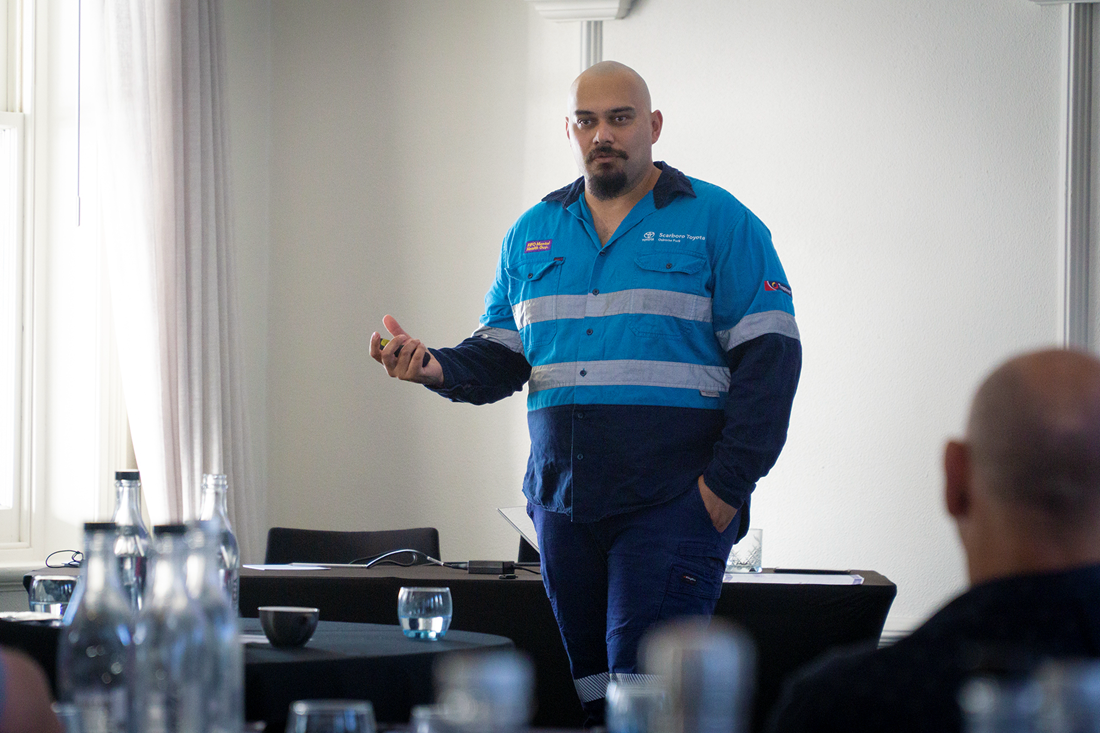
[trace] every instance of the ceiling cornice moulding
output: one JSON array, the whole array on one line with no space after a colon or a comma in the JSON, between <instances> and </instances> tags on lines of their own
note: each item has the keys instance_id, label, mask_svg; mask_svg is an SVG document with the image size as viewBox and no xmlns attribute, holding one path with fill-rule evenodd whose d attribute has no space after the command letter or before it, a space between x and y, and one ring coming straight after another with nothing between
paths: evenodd
<instances>
[{"instance_id":1,"label":"ceiling cornice moulding","mask_svg":"<svg viewBox=\"0 0 1100 733\"><path fill-rule=\"evenodd\" d=\"M630 10L633 0L525 0L533 5L543 18L554 21L599 21L619 19L625 18Z\"/></svg>"}]
</instances>

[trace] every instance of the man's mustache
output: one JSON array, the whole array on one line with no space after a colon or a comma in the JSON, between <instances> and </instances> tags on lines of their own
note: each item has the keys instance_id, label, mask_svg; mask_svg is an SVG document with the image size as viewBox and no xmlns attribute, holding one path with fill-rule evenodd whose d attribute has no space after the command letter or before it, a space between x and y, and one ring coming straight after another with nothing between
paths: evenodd
<instances>
[{"instance_id":1,"label":"man's mustache","mask_svg":"<svg viewBox=\"0 0 1100 733\"><path fill-rule=\"evenodd\" d=\"M624 159L628 159L628 155L623 151L617 150L609 146L602 146L592 149L586 156L586 162L589 163L594 162L597 156L610 154Z\"/></svg>"}]
</instances>

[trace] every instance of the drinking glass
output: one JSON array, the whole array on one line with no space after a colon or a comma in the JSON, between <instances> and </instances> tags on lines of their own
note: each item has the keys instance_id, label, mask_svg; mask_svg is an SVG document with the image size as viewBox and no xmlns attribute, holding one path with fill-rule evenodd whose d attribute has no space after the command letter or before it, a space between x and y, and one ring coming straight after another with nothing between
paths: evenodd
<instances>
[{"instance_id":1,"label":"drinking glass","mask_svg":"<svg viewBox=\"0 0 1100 733\"><path fill-rule=\"evenodd\" d=\"M674 619L653 627L643 637L639 654L642 674L656 675L668 693L668 704L658 726L659 731L723 731L727 733L747 733L751 716L756 666L754 645L750 637L737 627L719 618L711 620L697 616Z\"/></svg>"},{"instance_id":2,"label":"drinking glass","mask_svg":"<svg viewBox=\"0 0 1100 733\"><path fill-rule=\"evenodd\" d=\"M628 681L612 679L607 686L606 696L608 733L657 733L668 707L667 692L663 686L655 681Z\"/></svg>"},{"instance_id":3,"label":"drinking glass","mask_svg":"<svg viewBox=\"0 0 1100 733\"><path fill-rule=\"evenodd\" d=\"M749 529L745 537L732 547L726 566L726 572L762 572L762 529Z\"/></svg>"},{"instance_id":4,"label":"drinking glass","mask_svg":"<svg viewBox=\"0 0 1100 733\"><path fill-rule=\"evenodd\" d=\"M1038 730L1039 718L1043 695L1039 686L1033 679L1000 679L988 676L976 676L965 681L958 695L958 701L963 721L963 730L967 733L1033 733Z\"/></svg>"},{"instance_id":5,"label":"drinking glass","mask_svg":"<svg viewBox=\"0 0 1100 733\"><path fill-rule=\"evenodd\" d=\"M376 729L373 708L369 701L346 700L300 700L292 703L289 712L286 733L375 733Z\"/></svg>"},{"instance_id":6,"label":"drinking glass","mask_svg":"<svg viewBox=\"0 0 1100 733\"><path fill-rule=\"evenodd\" d=\"M38 575L33 578L28 594L30 610L36 612L49 613L59 618L63 616L74 591L77 581L77 576L71 575Z\"/></svg>"},{"instance_id":7,"label":"drinking glass","mask_svg":"<svg viewBox=\"0 0 1100 733\"><path fill-rule=\"evenodd\" d=\"M82 722L81 710L75 703L61 702L52 702L51 709L60 721L63 733L84 733Z\"/></svg>"},{"instance_id":8,"label":"drinking glass","mask_svg":"<svg viewBox=\"0 0 1100 733\"><path fill-rule=\"evenodd\" d=\"M437 702L442 711L445 724L453 731L468 733L519 733L526 730L533 711L534 669L530 660L523 654L515 651L481 651L441 655L433 669Z\"/></svg>"},{"instance_id":9,"label":"drinking glass","mask_svg":"<svg viewBox=\"0 0 1100 733\"><path fill-rule=\"evenodd\" d=\"M1037 672L1036 678L1044 696L1040 716L1043 730L1061 733L1082 733L1086 731L1100 731L1100 660L1058 660L1045 662Z\"/></svg>"},{"instance_id":10,"label":"drinking glass","mask_svg":"<svg viewBox=\"0 0 1100 733\"><path fill-rule=\"evenodd\" d=\"M452 601L449 587L401 587L398 599L398 614L401 627L405 636L415 639L434 640L442 638L448 629L452 618Z\"/></svg>"},{"instance_id":11,"label":"drinking glass","mask_svg":"<svg viewBox=\"0 0 1100 733\"><path fill-rule=\"evenodd\" d=\"M411 733L454 733L458 729L449 720L445 709L439 705L416 705L411 708L409 729Z\"/></svg>"}]
</instances>

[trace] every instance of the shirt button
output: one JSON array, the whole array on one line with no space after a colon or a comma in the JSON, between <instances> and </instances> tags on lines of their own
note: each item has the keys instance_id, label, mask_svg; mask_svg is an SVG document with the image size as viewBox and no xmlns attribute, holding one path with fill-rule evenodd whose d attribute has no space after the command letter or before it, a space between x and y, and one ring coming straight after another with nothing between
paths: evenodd
<instances>
[{"instance_id":1,"label":"shirt button","mask_svg":"<svg viewBox=\"0 0 1100 733\"><path fill-rule=\"evenodd\" d=\"M666 269L671 269L672 265L672 263L666 263ZM530 278L530 275L529 276Z\"/></svg>"},{"instance_id":2,"label":"shirt button","mask_svg":"<svg viewBox=\"0 0 1100 733\"><path fill-rule=\"evenodd\" d=\"M574 414L577 419L583 419L584 417L584 413L582 412L578 412Z\"/></svg>"},{"instance_id":3,"label":"shirt button","mask_svg":"<svg viewBox=\"0 0 1100 733\"><path fill-rule=\"evenodd\" d=\"M587 329L586 334L588 335L592 335L593 333L593 329Z\"/></svg>"},{"instance_id":4,"label":"shirt button","mask_svg":"<svg viewBox=\"0 0 1100 733\"><path fill-rule=\"evenodd\" d=\"M593 289L592 292L593 295L597 295L599 294L599 290L597 289Z\"/></svg>"},{"instance_id":5,"label":"shirt button","mask_svg":"<svg viewBox=\"0 0 1100 733\"><path fill-rule=\"evenodd\" d=\"M582 377L586 376L587 373L585 369L582 369L579 373Z\"/></svg>"},{"instance_id":6,"label":"shirt button","mask_svg":"<svg viewBox=\"0 0 1100 733\"><path fill-rule=\"evenodd\" d=\"M533 277L533 273L529 273L527 276L528 279L531 279Z\"/></svg>"},{"instance_id":7,"label":"shirt button","mask_svg":"<svg viewBox=\"0 0 1100 733\"><path fill-rule=\"evenodd\" d=\"M583 454L577 454L577 460L583 460Z\"/></svg>"}]
</instances>

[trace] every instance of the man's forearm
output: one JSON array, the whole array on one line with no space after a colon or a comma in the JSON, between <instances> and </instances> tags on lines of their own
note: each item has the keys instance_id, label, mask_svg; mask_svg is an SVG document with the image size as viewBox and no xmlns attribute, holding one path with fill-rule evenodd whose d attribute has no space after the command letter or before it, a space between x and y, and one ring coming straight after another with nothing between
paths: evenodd
<instances>
[{"instance_id":1,"label":"man's forearm","mask_svg":"<svg viewBox=\"0 0 1100 733\"><path fill-rule=\"evenodd\" d=\"M736 509L747 501L757 481L769 471L777 459L786 439L791 409L801 370L801 349L799 340L777 334L766 334L739 345L730 351L731 382L726 409L726 422L720 439L715 446L713 459L703 475L703 480L719 499Z\"/></svg>"},{"instance_id":2,"label":"man's forearm","mask_svg":"<svg viewBox=\"0 0 1100 733\"><path fill-rule=\"evenodd\" d=\"M522 353L518 353L499 343L485 338L470 337L454 348L430 349L431 354L439 363L443 372L443 383L441 387L431 387L432 390L454 401L481 404L494 402L521 390L530 375L531 367Z\"/></svg>"}]
</instances>

